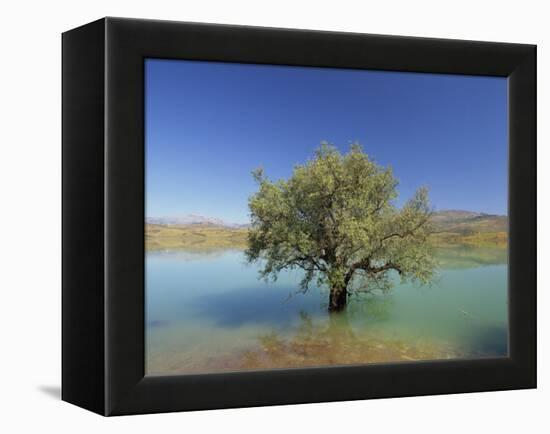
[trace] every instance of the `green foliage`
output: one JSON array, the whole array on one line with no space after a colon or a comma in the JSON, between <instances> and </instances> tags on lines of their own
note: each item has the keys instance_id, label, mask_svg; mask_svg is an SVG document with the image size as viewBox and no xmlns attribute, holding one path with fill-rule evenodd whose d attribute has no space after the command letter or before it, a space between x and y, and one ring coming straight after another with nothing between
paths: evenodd
<instances>
[{"instance_id":1,"label":"green foliage","mask_svg":"<svg viewBox=\"0 0 550 434\"><path fill-rule=\"evenodd\" d=\"M252 222L249 232L246 256L249 262L259 261L262 265L261 276L276 279L278 272L287 269L301 269L305 271L301 286L303 292L314 279L319 286L325 284L333 288L345 288L348 293L390 289L392 281L391 275L397 273L403 281L411 280L426 283L431 279L435 266L428 238L431 231L430 210L427 190L421 187L400 210L394 205L398 183L390 168L381 167L371 160L358 144L353 144L349 152L343 155L334 147L324 143L317 150L314 158L294 168L293 175L287 180L270 181L260 169L253 172L260 189L248 199Z\"/></svg>"}]
</instances>

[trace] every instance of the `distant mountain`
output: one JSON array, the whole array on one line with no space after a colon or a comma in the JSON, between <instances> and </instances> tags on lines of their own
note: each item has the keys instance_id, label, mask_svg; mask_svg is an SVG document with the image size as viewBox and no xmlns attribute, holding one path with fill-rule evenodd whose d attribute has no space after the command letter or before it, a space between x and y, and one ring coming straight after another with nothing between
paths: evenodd
<instances>
[{"instance_id":1,"label":"distant mountain","mask_svg":"<svg viewBox=\"0 0 550 434\"><path fill-rule=\"evenodd\" d=\"M490 215L485 213L468 211L466 210L442 210L434 213L434 218L447 221L450 220L457 220L475 218L483 216Z\"/></svg>"},{"instance_id":2,"label":"distant mountain","mask_svg":"<svg viewBox=\"0 0 550 434\"><path fill-rule=\"evenodd\" d=\"M146 223L150 224L165 225L177 225L184 226L191 225L218 226L236 228L247 227L247 224L237 224L225 222L224 220L217 218L207 217L195 214L183 214L183 215L155 217L150 217L146 219Z\"/></svg>"},{"instance_id":3,"label":"distant mountain","mask_svg":"<svg viewBox=\"0 0 550 434\"><path fill-rule=\"evenodd\" d=\"M464 234L491 232L506 232L508 227L508 217L506 216L460 210L444 210L434 213L432 220L437 231L442 232L450 232Z\"/></svg>"},{"instance_id":4,"label":"distant mountain","mask_svg":"<svg viewBox=\"0 0 550 434\"><path fill-rule=\"evenodd\" d=\"M223 220L216 218L211 218L199 215L193 214L185 214L183 215L170 216L158 217L153 217L147 218L147 223L151 224L166 225L204 225L227 226Z\"/></svg>"}]
</instances>

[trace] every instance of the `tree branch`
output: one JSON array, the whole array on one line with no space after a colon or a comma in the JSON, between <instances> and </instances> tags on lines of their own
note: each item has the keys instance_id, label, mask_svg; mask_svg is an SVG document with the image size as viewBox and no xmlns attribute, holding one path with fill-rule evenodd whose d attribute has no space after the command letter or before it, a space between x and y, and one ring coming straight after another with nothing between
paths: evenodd
<instances>
[{"instance_id":1,"label":"tree branch","mask_svg":"<svg viewBox=\"0 0 550 434\"><path fill-rule=\"evenodd\" d=\"M394 237L398 237L402 239L408 236L414 235L414 233L429 221L429 219L430 215L428 214L425 219L421 220L417 225L412 228L407 230L402 233L395 232L382 237L381 242L382 243L387 240Z\"/></svg>"},{"instance_id":2,"label":"tree branch","mask_svg":"<svg viewBox=\"0 0 550 434\"><path fill-rule=\"evenodd\" d=\"M396 270L400 276L404 272L401 266L391 261L390 261L383 265L379 266L371 266L370 258L366 258L353 264L352 264L345 277L345 281L346 285L348 284L356 270L361 270L368 274L372 276L379 273L391 270Z\"/></svg>"}]
</instances>

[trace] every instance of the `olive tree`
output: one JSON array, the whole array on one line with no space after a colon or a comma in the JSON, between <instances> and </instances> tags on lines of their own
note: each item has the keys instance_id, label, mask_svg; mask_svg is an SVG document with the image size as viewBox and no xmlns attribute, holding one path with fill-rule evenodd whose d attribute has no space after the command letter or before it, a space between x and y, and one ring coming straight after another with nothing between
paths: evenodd
<instances>
[{"instance_id":1,"label":"olive tree","mask_svg":"<svg viewBox=\"0 0 550 434\"><path fill-rule=\"evenodd\" d=\"M259 190L249 198L251 220L246 257L248 261L261 263L261 277L275 279L282 270L301 269L304 273L299 287L305 292L312 281L329 287L328 310L332 312L344 310L349 297L353 293L390 290L396 273L402 281L416 281L427 283L433 277L434 263L429 242L431 212L426 188L421 188L399 209L395 204L398 183L391 170L374 163L358 144L353 144L349 152L343 155L333 146L323 143L317 150L314 158L301 165L295 166L291 177L286 180L270 181L259 168L253 174Z\"/></svg>"}]
</instances>

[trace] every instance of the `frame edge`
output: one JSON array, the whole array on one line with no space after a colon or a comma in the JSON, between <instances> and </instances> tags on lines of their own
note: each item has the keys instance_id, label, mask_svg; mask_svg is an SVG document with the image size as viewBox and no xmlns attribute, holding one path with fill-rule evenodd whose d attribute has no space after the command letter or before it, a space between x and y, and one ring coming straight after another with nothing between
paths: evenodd
<instances>
[{"instance_id":1,"label":"frame edge","mask_svg":"<svg viewBox=\"0 0 550 434\"><path fill-rule=\"evenodd\" d=\"M104 181L104 39L105 21L102 19L69 31L62 34L62 395L61 399L99 414L105 414L104 343Z\"/></svg>"}]
</instances>

